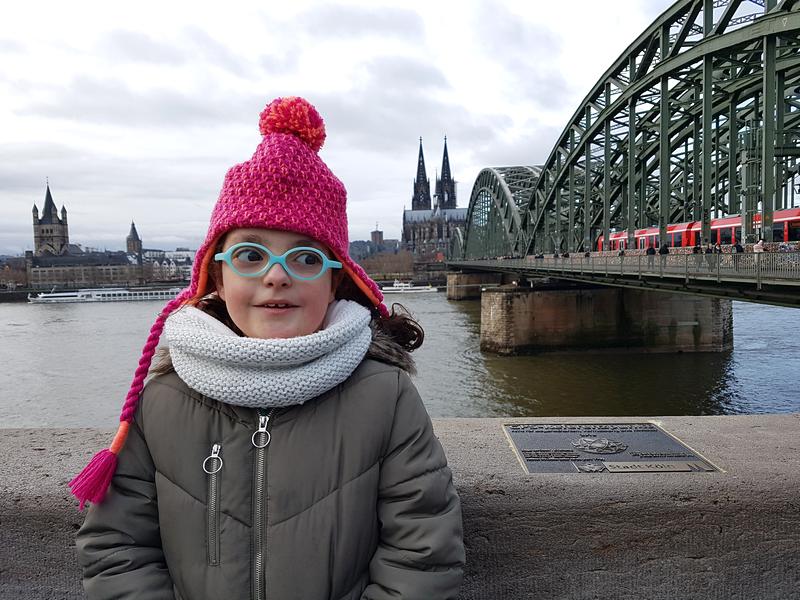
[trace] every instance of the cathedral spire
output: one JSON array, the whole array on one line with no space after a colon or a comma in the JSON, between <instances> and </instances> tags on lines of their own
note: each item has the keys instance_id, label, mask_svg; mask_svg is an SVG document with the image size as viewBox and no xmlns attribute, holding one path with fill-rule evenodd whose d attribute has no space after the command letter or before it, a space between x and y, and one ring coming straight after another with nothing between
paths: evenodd
<instances>
[{"instance_id":1,"label":"cathedral spire","mask_svg":"<svg viewBox=\"0 0 800 600\"><path fill-rule=\"evenodd\" d=\"M430 183L427 177L422 144L422 137L420 137L417 172L414 184L414 190L412 198L412 210L430 210L431 206Z\"/></svg>"},{"instance_id":2,"label":"cathedral spire","mask_svg":"<svg viewBox=\"0 0 800 600\"><path fill-rule=\"evenodd\" d=\"M134 221L131 222L131 227L129 232L128 239L136 240L140 240L138 233L136 229Z\"/></svg>"},{"instance_id":3,"label":"cathedral spire","mask_svg":"<svg viewBox=\"0 0 800 600\"><path fill-rule=\"evenodd\" d=\"M435 193L437 206L441 209L453 209L457 208L456 201L455 181L453 180L450 167L446 135L444 138L444 146L441 175L437 175L435 186Z\"/></svg>"},{"instance_id":4,"label":"cathedral spire","mask_svg":"<svg viewBox=\"0 0 800 600\"><path fill-rule=\"evenodd\" d=\"M48 182L46 189L46 196L44 206L42 212L43 216L57 217L57 209L53 200L49 186Z\"/></svg>"},{"instance_id":5,"label":"cathedral spire","mask_svg":"<svg viewBox=\"0 0 800 600\"><path fill-rule=\"evenodd\" d=\"M442 181L448 181L452 179L447 146L447 139L444 135L444 146L441 176Z\"/></svg>"},{"instance_id":6,"label":"cathedral spire","mask_svg":"<svg viewBox=\"0 0 800 600\"><path fill-rule=\"evenodd\" d=\"M422 143L422 137L420 137L419 140L418 165L416 177L416 182L426 181L427 177Z\"/></svg>"}]
</instances>

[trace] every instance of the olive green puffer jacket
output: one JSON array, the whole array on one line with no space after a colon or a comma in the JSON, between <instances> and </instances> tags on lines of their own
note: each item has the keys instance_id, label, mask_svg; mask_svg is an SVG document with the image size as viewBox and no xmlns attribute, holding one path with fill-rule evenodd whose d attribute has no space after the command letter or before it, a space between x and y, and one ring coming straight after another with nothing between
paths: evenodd
<instances>
[{"instance_id":1,"label":"olive green puffer jacket","mask_svg":"<svg viewBox=\"0 0 800 600\"><path fill-rule=\"evenodd\" d=\"M261 411L224 404L195 393L174 373L153 378L146 387L105 502L91 507L77 537L78 555L84 571L84 586L90 599L182 599L186 600L303 599L443 599L456 597L461 582L464 557L460 506L442 448L434 434L426 411L408 375L398 367L366 358L345 382L306 404L273 411Z\"/></svg>"}]
</instances>

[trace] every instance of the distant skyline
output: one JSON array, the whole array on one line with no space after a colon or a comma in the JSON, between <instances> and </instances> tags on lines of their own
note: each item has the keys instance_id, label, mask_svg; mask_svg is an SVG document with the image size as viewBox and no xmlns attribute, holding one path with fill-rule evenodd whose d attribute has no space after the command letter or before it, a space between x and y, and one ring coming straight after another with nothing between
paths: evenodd
<instances>
[{"instance_id":1,"label":"distant skyline","mask_svg":"<svg viewBox=\"0 0 800 600\"><path fill-rule=\"evenodd\" d=\"M328 137L320 155L347 187L351 240L368 238L377 221L386 238L399 238L403 207L410 208L420 135L432 189L441 161L445 134L460 207L466 207L475 178L482 167L542 163L568 119L599 77L626 48L671 2L655 0L574 0L568 3L380 1L327 3L305 0L288 3L235 2L185 5L144 0L131 12L130 5L96 2L15 4L0 24L0 254L17 254L33 246L31 208L43 206L47 177L56 206L67 206L71 242L97 248L122 249L133 219L146 248L198 248L227 168L250 158L259 140L257 115L275 96L302 95L316 105L326 122Z\"/></svg>"}]
</instances>

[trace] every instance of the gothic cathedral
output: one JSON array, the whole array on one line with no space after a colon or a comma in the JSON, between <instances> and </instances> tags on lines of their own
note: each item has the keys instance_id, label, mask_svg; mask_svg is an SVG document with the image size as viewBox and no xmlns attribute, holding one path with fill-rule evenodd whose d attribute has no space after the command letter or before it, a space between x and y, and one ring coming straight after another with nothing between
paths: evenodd
<instances>
[{"instance_id":1,"label":"gothic cathedral","mask_svg":"<svg viewBox=\"0 0 800 600\"><path fill-rule=\"evenodd\" d=\"M456 183L451 174L446 137L445 136L441 173L436 176L433 208L430 187L430 181L427 177L421 137L420 140L416 177L414 181L411 210L404 210L402 240L405 247L423 260L443 260L458 229L463 230L466 220L466 208L457 209Z\"/></svg>"}]
</instances>

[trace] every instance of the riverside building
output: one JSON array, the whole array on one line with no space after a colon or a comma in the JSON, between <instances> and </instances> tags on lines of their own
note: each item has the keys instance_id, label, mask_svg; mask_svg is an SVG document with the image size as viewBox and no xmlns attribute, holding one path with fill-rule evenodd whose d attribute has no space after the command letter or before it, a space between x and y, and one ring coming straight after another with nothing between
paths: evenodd
<instances>
[{"instance_id":1,"label":"riverside building","mask_svg":"<svg viewBox=\"0 0 800 600\"><path fill-rule=\"evenodd\" d=\"M189 251L171 253L158 250L143 250L141 239L133 221L126 242L126 251L90 251L70 242L66 207L57 210L48 182L41 216L35 203L32 210L33 218L34 250L25 252L25 265L28 286L35 289L69 288L119 286L132 286L155 281L171 281L187 279L186 273L190 272L192 259Z\"/></svg>"}]
</instances>

